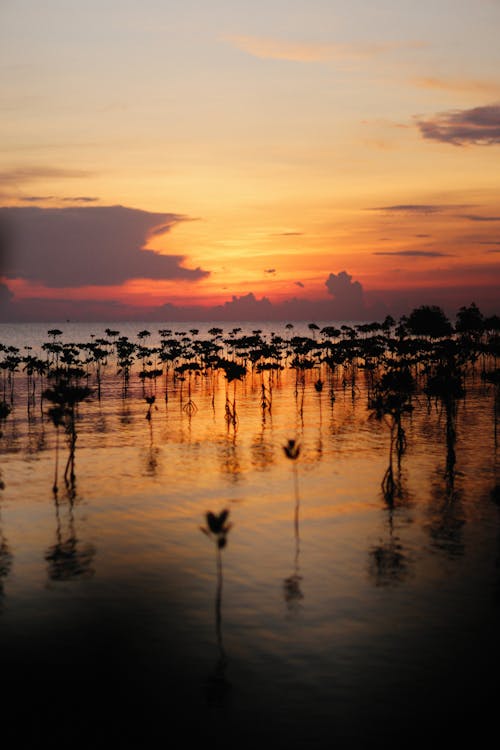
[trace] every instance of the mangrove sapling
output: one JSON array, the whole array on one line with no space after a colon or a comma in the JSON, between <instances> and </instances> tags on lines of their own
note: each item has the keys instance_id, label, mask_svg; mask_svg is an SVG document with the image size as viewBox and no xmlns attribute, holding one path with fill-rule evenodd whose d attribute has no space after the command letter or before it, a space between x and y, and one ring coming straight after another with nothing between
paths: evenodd
<instances>
[{"instance_id":1,"label":"mangrove sapling","mask_svg":"<svg viewBox=\"0 0 500 750\"><path fill-rule=\"evenodd\" d=\"M223 576L222 557L221 552L227 545L227 535L232 527L232 523L228 523L229 510L225 509L217 515L211 512L206 512L206 519L207 525L200 527L201 531L207 536L214 541L215 545L217 583L215 601L215 626L218 651L218 663L215 673L216 682L221 680L225 683L225 677L224 673L227 660L223 644L221 607L222 603Z\"/></svg>"},{"instance_id":2,"label":"mangrove sapling","mask_svg":"<svg viewBox=\"0 0 500 750\"><path fill-rule=\"evenodd\" d=\"M394 475L393 460L394 452L396 452L399 470L402 456L406 448L406 436L402 421L403 415L411 413L413 407L410 402L412 393L415 389L415 383L412 376L407 368L388 370L382 377L375 389L373 398L369 401L369 407L372 411L372 417L385 422L390 431L389 464L382 481L382 489L385 499L389 502L393 501L397 486Z\"/></svg>"},{"instance_id":3,"label":"mangrove sapling","mask_svg":"<svg viewBox=\"0 0 500 750\"><path fill-rule=\"evenodd\" d=\"M0 439L3 435L3 429L2 431L3 424L13 409L5 401L1 400L0 403ZM2 478L1 469L0 470L0 490L4 490L5 486Z\"/></svg>"},{"instance_id":4,"label":"mangrove sapling","mask_svg":"<svg viewBox=\"0 0 500 750\"><path fill-rule=\"evenodd\" d=\"M225 417L228 427L231 423L234 429L237 427L236 397L236 382L242 379L246 374L246 367L233 361L220 358L218 364L219 368L224 370L226 381ZM232 403L229 397L229 384L233 381L233 398Z\"/></svg>"},{"instance_id":5,"label":"mangrove sapling","mask_svg":"<svg viewBox=\"0 0 500 750\"><path fill-rule=\"evenodd\" d=\"M45 390L43 395L53 406L49 408L48 414L56 429L56 464L53 491L56 495L58 491L58 442L59 428L63 426L66 436L69 452L64 474L66 486L74 489L75 483L75 455L77 436L77 430L76 426L78 405L92 394L91 389L85 386L76 385L61 377L52 387Z\"/></svg>"},{"instance_id":6,"label":"mangrove sapling","mask_svg":"<svg viewBox=\"0 0 500 750\"><path fill-rule=\"evenodd\" d=\"M430 372L424 391L428 397L441 402L444 407L446 415L446 441L447 451L445 477L453 479L456 460L455 446L456 442L456 419L459 399L464 397L465 393L463 385L463 371L452 356L445 362L440 363Z\"/></svg>"},{"instance_id":7,"label":"mangrove sapling","mask_svg":"<svg viewBox=\"0 0 500 750\"><path fill-rule=\"evenodd\" d=\"M182 376L183 376L186 371L188 375L188 400L182 405L182 409L190 418L199 410L192 398L192 375L194 371L198 375L202 369L202 366L197 362L187 362L175 368L175 372ZM181 391L181 399L182 397L182 389Z\"/></svg>"},{"instance_id":8,"label":"mangrove sapling","mask_svg":"<svg viewBox=\"0 0 500 750\"><path fill-rule=\"evenodd\" d=\"M297 462L302 448L296 439L289 439L287 443L283 448L285 455L292 463L294 491L294 536L295 544L294 565L293 574L284 580L284 595L286 603L291 611L295 610L299 601L304 598L300 586L301 579L299 562L300 552L300 535L299 524L300 502L298 477Z\"/></svg>"}]
</instances>

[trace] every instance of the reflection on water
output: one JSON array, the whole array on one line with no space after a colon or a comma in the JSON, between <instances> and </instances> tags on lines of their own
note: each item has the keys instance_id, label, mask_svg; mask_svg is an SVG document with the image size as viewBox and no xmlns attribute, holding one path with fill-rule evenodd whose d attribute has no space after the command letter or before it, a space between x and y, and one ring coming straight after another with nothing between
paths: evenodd
<instances>
[{"instance_id":1,"label":"reflection on water","mask_svg":"<svg viewBox=\"0 0 500 750\"><path fill-rule=\"evenodd\" d=\"M92 564L96 551L92 544L82 544L77 537L75 528L74 509L75 498L70 496L67 502L62 505L56 495L54 501L56 521L56 543L50 546L45 555L45 559L48 564L48 574L51 581L67 581L91 576L95 573Z\"/></svg>"},{"instance_id":2,"label":"reflection on water","mask_svg":"<svg viewBox=\"0 0 500 750\"><path fill-rule=\"evenodd\" d=\"M13 556L4 534L2 526L2 519L0 514L0 614L3 610L4 588L4 583L11 569L13 560Z\"/></svg>"},{"instance_id":3,"label":"reflection on water","mask_svg":"<svg viewBox=\"0 0 500 750\"><path fill-rule=\"evenodd\" d=\"M126 349L120 372L100 362L100 401L94 396L78 408L75 479L52 495L58 434L32 397L28 417L25 373L19 373L12 411L2 423L0 554L0 659L7 691L3 710L10 717L18 709L35 716L35 726L62 742L72 726L84 724L90 738L101 724L114 739L149 746L178 723L189 736L198 727L205 738L230 737L234 746L257 745L265 738L292 747L321 747L370 738L401 741L416 723L425 740L453 732L457 715L485 722L489 697L481 677L496 666L498 656L500 523L497 434L493 427L498 387L479 378L466 380L466 404L458 392L451 401L437 381L431 395L418 390L408 411L397 413L398 403L379 403L382 419L371 419L377 382L373 370L335 363L307 368L307 352L293 369L250 371L244 380L223 372L198 375L194 371L141 379L133 368L126 373ZM439 705L448 720L431 736L429 707ZM216 553L197 530L208 507L214 518L207 522ZM217 543L227 536L225 508L235 523L227 549ZM109 707L109 695L118 694L121 708L119 720ZM67 462L67 446L60 432L61 465ZM72 695L60 689L71 672ZM96 372L92 369L88 386L95 389ZM392 482L385 477L391 462Z\"/></svg>"}]
</instances>

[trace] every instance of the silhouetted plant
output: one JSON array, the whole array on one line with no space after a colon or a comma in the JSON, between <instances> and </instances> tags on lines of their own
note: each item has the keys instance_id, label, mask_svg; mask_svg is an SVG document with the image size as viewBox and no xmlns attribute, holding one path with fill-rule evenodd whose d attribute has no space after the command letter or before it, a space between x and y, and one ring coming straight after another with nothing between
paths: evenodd
<instances>
[{"instance_id":1,"label":"silhouetted plant","mask_svg":"<svg viewBox=\"0 0 500 750\"><path fill-rule=\"evenodd\" d=\"M437 338L449 336L453 330L450 322L441 308L434 305L424 305L413 310L407 319L406 324L408 330L415 335L428 336L432 338Z\"/></svg>"},{"instance_id":2,"label":"silhouetted plant","mask_svg":"<svg viewBox=\"0 0 500 750\"><path fill-rule=\"evenodd\" d=\"M0 424L4 422L10 414L12 410L12 407L4 401L0 399ZM2 437L2 432L0 429L0 437Z\"/></svg>"},{"instance_id":3,"label":"silhouetted plant","mask_svg":"<svg viewBox=\"0 0 500 750\"><path fill-rule=\"evenodd\" d=\"M207 526L201 527L201 531L215 542L216 558L217 581L215 601L215 620L216 636L219 653L218 657L218 661L215 672L215 685L220 688L222 685L226 686L225 679L225 669L227 660L223 644L222 631L222 619L221 612L223 581L223 572L221 550L227 546L227 536L233 524L228 523L229 510L225 509L217 515L211 512L206 512L206 518Z\"/></svg>"},{"instance_id":4,"label":"silhouetted plant","mask_svg":"<svg viewBox=\"0 0 500 750\"><path fill-rule=\"evenodd\" d=\"M455 330L459 333L467 334L476 337L480 337L484 330L485 326L485 319L483 315L475 304L474 302L468 307L464 306L459 309L455 325Z\"/></svg>"},{"instance_id":5,"label":"silhouetted plant","mask_svg":"<svg viewBox=\"0 0 500 750\"><path fill-rule=\"evenodd\" d=\"M11 412L12 410L10 406L4 401L0 401L0 428ZM2 473L0 468L0 490L3 490L5 487L2 477ZM2 428L0 431L0 438L2 438L3 434Z\"/></svg>"},{"instance_id":6,"label":"silhouetted plant","mask_svg":"<svg viewBox=\"0 0 500 750\"><path fill-rule=\"evenodd\" d=\"M224 510L218 515L208 511L206 515L207 527L200 527L202 532L214 540L217 548L219 550L223 549L227 543L227 535L232 527L232 523L226 523L229 515L229 510Z\"/></svg>"},{"instance_id":7,"label":"silhouetted plant","mask_svg":"<svg viewBox=\"0 0 500 750\"><path fill-rule=\"evenodd\" d=\"M455 452L456 432L457 401L465 395L463 384L463 373L454 356L450 354L445 361L439 363L430 373L424 391L428 397L437 399L444 405L446 416L446 443L447 447L446 468L446 474L449 478L453 478L456 456Z\"/></svg>"},{"instance_id":8,"label":"silhouetted plant","mask_svg":"<svg viewBox=\"0 0 500 750\"><path fill-rule=\"evenodd\" d=\"M387 501L392 503L397 486L394 476L393 461L394 450L396 452L399 464L406 447L406 436L402 423L402 419L405 414L411 413L413 407L410 402L411 396L415 388L415 382L407 368L393 369L384 373L374 392L369 404L373 417L386 423L390 431L389 465L382 480L382 490Z\"/></svg>"},{"instance_id":9,"label":"silhouetted plant","mask_svg":"<svg viewBox=\"0 0 500 750\"><path fill-rule=\"evenodd\" d=\"M56 445L56 466L53 490L55 495L58 491L57 476L58 454L58 433L59 427L63 427L65 431L69 449L69 454L65 469L64 476L66 484L74 488L75 478L74 466L75 462L75 452L77 437L76 421L78 404L88 398L92 392L88 387L75 385L66 380L60 379L53 387L44 391L44 398L54 405L47 412L57 430Z\"/></svg>"},{"instance_id":10,"label":"silhouetted plant","mask_svg":"<svg viewBox=\"0 0 500 750\"><path fill-rule=\"evenodd\" d=\"M226 389L225 416L228 427L231 423L235 429L237 425L236 398L236 382L242 379L246 374L246 367L235 362L221 358L219 361L219 368L224 370L225 377L228 385L233 381L233 400L231 402L227 388ZM233 329L236 331L242 329Z\"/></svg>"},{"instance_id":11,"label":"silhouetted plant","mask_svg":"<svg viewBox=\"0 0 500 750\"><path fill-rule=\"evenodd\" d=\"M294 439L289 439L287 443L283 448L286 457L292 461L293 478L294 486L294 536L295 544L294 567L293 574L284 580L284 595L286 603L292 611L296 609L298 603L303 597L301 586L302 577L300 574L299 559L300 555L300 537L299 524L300 502L297 465L297 461L300 455L301 449L300 444Z\"/></svg>"}]
</instances>

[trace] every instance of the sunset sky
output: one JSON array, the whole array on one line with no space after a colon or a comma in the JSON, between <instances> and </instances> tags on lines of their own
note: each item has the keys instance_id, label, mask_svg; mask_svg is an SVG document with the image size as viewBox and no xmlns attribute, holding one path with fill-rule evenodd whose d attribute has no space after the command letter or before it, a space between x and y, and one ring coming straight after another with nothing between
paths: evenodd
<instances>
[{"instance_id":1,"label":"sunset sky","mask_svg":"<svg viewBox=\"0 0 500 750\"><path fill-rule=\"evenodd\" d=\"M0 296L3 320L218 318L369 318L401 313L420 303L441 304L449 313L474 300L486 313L500 312L500 0L381 0L375 3L364 0L206 0L85 0L0 0L0 226L2 245Z\"/></svg>"}]
</instances>

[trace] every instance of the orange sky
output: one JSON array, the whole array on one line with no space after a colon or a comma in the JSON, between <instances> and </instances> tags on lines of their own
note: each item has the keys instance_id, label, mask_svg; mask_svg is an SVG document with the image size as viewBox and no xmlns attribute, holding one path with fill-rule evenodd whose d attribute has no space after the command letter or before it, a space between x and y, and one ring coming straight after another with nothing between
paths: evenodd
<instances>
[{"instance_id":1,"label":"orange sky","mask_svg":"<svg viewBox=\"0 0 500 750\"><path fill-rule=\"evenodd\" d=\"M500 23L500 5L484 0L474 4L438 0L431 6L385 0L375 7L365 0L300 3L275 0L253 4L218 0L205 9L192 1L161 7L155 2L89 2L81 8L50 0L42 7L34 0L6 2L0 11L0 57L3 116L0 121L0 206L26 210L3 215L5 226L22 236L32 208L69 210L102 207L122 206L149 214L176 215L168 233L154 234L154 221L135 239L137 252L147 249L179 259L155 274L134 265L127 277L110 283L68 275L64 286L34 273L30 259L38 250L31 235L32 248L6 243L2 289L9 306L25 300L57 300L80 300L79 316L91 300L115 301L130 307L220 304L249 292L277 303L294 298L328 300L327 277L345 271L390 309L392 292L421 288L423 302L429 289L457 288L456 304L470 304L467 294L485 288L484 304L492 305L492 288L500 282L500 208L498 204L500 135L500 53L495 35ZM65 264L74 265L72 227L67 223ZM200 270L200 274L183 275L179 268ZM103 240L99 253L103 262L108 251ZM27 259L14 267L12 253ZM106 262L118 263L114 248Z\"/></svg>"}]
</instances>

